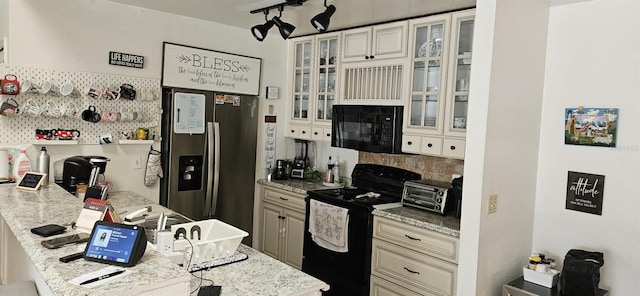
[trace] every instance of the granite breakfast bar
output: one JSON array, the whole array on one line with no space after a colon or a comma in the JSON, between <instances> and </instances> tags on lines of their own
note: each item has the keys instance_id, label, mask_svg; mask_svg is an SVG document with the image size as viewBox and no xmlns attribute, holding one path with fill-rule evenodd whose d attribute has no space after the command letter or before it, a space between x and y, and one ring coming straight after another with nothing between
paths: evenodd
<instances>
[{"instance_id":1,"label":"granite breakfast bar","mask_svg":"<svg viewBox=\"0 0 640 296\"><path fill-rule=\"evenodd\" d=\"M210 285L212 281L216 285L222 286L222 295L320 295L320 291L329 289L327 284L255 250L242 244L238 249L249 256L247 260L193 274L205 279L201 281L156 251L148 247L143 257L137 265L128 269L129 273L108 283L91 289L71 284L68 281L78 276L104 268L109 265L79 259L68 263L60 263L59 258L79 251L77 246L71 245L52 250L44 248L39 242L45 239L29 232L31 228L51 223L63 225L67 225L76 220L83 205L82 202L56 185L51 185L34 192L17 190L12 186L0 186L0 278L4 284L22 280L30 280L35 282L40 295L188 295L200 285ZM139 208L150 205L170 215L171 211L131 192L111 192L108 199L116 210ZM69 227L67 233L76 232Z\"/></svg>"}]
</instances>

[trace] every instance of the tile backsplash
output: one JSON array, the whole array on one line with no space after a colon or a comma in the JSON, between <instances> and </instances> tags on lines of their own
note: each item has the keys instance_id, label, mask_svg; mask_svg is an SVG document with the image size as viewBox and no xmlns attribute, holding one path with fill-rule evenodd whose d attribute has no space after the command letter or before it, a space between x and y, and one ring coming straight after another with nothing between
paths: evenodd
<instances>
[{"instance_id":1,"label":"tile backsplash","mask_svg":"<svg viewBox=\"0 0 640 296\"><path fill-rule=\"evenodd\" d=\"M463 175L464 165L464 160L446 158L423 155L401 154L390 154L359 152L358 161L360 163L377 164L401 168L421 174L423 180L431 180L443 182L451 182L451 178L452 174Z\"/></svg>"}]
</instances>

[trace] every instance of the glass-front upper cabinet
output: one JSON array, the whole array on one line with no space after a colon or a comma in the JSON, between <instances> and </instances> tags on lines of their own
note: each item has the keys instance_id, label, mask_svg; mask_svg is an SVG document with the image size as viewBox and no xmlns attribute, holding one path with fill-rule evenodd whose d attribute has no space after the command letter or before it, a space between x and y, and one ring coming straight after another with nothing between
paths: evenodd
<instances>
[{"instance_id":1,"label":"glass-front upper cabinet","mask_svg":"<svg viewBox=\"0 0 640 296\"><path fill-rule=\"evenodd\" d=\"M448 102L446 113L447 117L446 122L447 125L444 130L444 135L465 135L467 126L467 117L471 67L474 23L474 18L475 12L466 12L454 13L452 16L452 29L451 46L454 48L451 50L449 75L448 80L450 81L447 96Z\"/></svg>"},{"instance_id":2,"label":"glass-front upper cabinet","mask_svg":"<svg viewBox=\"0 0 640 296\"><path fill-rule=\"evenodd\" d=\"M314 121L329 123L332 118L332 108L336 101L337 78L339 58L339 34L332 34L328 35L321 35L316 38L316 47L317 58L316 65L316 94L317 100L315 103L315 114Z\"/></svg>"},{"instance_id":3,"label":"glass-front upper cabinet","mask_svg":"<svg viewBox=\"0 0 640 296\"><path fill-rule=\"evenodd\" d=\"M405 124L408 129L416 128L416 131L431 133L441 133L443 122L446 81L446 66L448 54L449 15L429 17L410 21L411 63L411 83L409 109L405 117Z\"/></svg>"},{"instance_id":4,"label":"glass-front upper cabinet","mask_svg":"<svg viewBox=\"0 0 640 296\"><path fill-rule=\"evenodd\" d=\"M293 96L291 118L295 120L309 120L310 101L312 56L312 39L305 39L293 43L294 62L293 75Z\"/></svg>"}]
</instances>

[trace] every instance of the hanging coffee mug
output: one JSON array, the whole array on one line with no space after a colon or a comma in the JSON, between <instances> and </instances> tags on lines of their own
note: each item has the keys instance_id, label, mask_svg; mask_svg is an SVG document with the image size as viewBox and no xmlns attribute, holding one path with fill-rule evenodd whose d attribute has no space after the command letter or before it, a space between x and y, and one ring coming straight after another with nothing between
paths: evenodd
<instances>
[{"instance_id":1,"label":"hanging coffee mug","mask_svg":"<svg viewBox=\"0 0 640 296\"><path fill-rule=\"evenodd\" d=\"M22 115L33 117L37 117L43 112L43 108L40 107L35 100L31 99L30 99L23 105L22 110Z\"/></svg>"},{"instance_id":2,"label":"hanging coffee mug","mask_svg":"<svg viewBox=\"0 0 640 296\"><path fill-rule=\"evenodd\" d=\"M0 80L0 93L6 95L16 95L20 93L20 84L16 76L12 74L8 74L4 76L4 78Z\"/></svg>"},{"instance_id":3,"label":"hanging coffee mug","mask_svg":"<svg viewBox=\"0 0 640 296\"><path fill-rule=\"evenodd\" d=\"M121 88L117 87L113 89L107 87L102 93L103 98L110 100L117 100L120 96L120 89Z\"/></svg>"},{"instance_id":4,"label":"hanging coffee mug","mask_svg":"<svg viewBox=\"0 0 640 296\"><path fill-rule=\"evenodd\" d=\"M136 91L131 84L122 84L120 88L120 97L124 99L130 100L134 100L136 97Z\"/></svg>"},{"instance_id":5,"label":"hanging coffee mug","mask_svg":"<svg viewBox=\"0 0 640 296\"><path fill-rule=\"evenodd\" d=\"M81 135L79 130L71 129L58 129L55 134L59 141L60 140L72 140L77 138Z\"/></svg>"},{"instance_id":6,"label":"hanging coffee mug","mask_svg":"<svg viewBox=\"0 0 640 296\"><path fill-rule=\"evenodd\" d=\"M96 107L92 105L90 105L87 109L82 112L82 118L83 120L95 123L99 122L101 120L101 116L100 114L96 112Z\"/></svg>"},{"instance_id":7,"label":"hanging coffee mug","mask_svg":"<svg viewBox=\"0 0 640 296\"><path fill-rule=\"evenodd\" d=\"M101 114L101 122L114 123L117 121L118 117L118 113L112 110L103 110Z\"/></svg>"},{"instance_id":8,"label":"hanging coffee mug","mask_svg":"<svg viewBox=\"0 0 640 296\"><path fill-rule=\"evenodd\" d=\"M19 111L18 107L18 103L13 99L12 98L8 98L7 100L0 105L0 115L8 117L13 117L17 115Z\"/></svg>"}]
</instances>

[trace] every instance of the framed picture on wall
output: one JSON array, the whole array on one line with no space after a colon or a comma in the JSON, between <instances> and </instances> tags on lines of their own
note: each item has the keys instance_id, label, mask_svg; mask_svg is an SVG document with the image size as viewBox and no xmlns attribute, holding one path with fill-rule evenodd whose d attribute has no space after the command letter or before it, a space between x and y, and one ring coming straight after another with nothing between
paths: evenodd
<instances>
[{"instance_id":1,"label":"framed picture on wall","mask_svg":"<svg viewBox=\"0 0 640 296\"><path fill-rule=\"evenodd\" d=\"M565 144L607 147L616 147L617 126L618 112L618 108L586 108L581 106L576 108L565 108Z\"/></svg>"}]
</instances>

